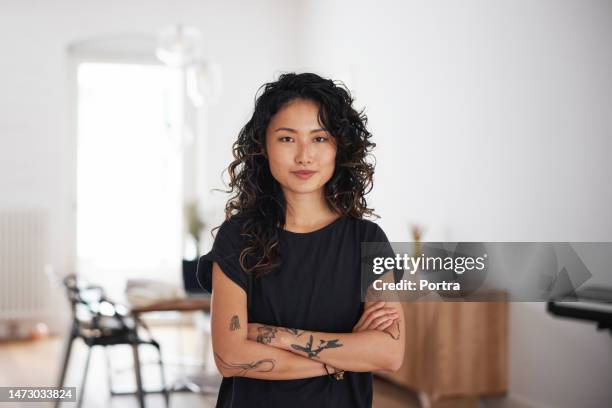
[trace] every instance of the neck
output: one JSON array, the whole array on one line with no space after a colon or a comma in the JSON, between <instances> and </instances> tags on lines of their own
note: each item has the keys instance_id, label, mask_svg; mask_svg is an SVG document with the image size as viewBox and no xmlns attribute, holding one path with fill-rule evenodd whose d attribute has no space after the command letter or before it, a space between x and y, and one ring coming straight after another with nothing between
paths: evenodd
<instances>
[{"instance_id":1,"label":"neck","mask_svg":"<svg viewBox=\"0 0 612 408\"><path fill-rule=\"evenodd\" d=\"M288 226L308 228L328 223L331 220L337 218L339 214L331 210L325 201L323 188L315 192L305 194L301 194L285 191L284 193L287 206L286 219L285 224Z\"/></svg>"}]
</instances>

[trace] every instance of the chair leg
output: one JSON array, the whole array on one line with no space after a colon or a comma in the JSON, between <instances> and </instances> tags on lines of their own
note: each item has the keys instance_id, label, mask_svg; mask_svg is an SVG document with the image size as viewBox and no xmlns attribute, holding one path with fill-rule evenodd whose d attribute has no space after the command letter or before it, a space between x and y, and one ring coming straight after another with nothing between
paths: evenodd
<instances>
[{"instance_id":1,"label":"chair leg","mask_svg":"<svg viewBox=\"0 0 612 408\"><path fill-rule=\"evenodd\" d=\"M72 349L72 345L75 338L72 333L74 331L72 330L67 340L64 351L64 355L62 367L60 373L58 384L58 387L63 387L70 359ZM55 400L55 408L59 407L61 403L60 399Z\"/></svg>"},{"instance_id":2,"label":"chair leg","mask_svg":"<svg viewBox=\"0 0 612 408\"><path fill-rule=\"evenodd\" d=\"M165 403L166 408L169 408L170 405L169 400L169 393L165 378L164 368L162 358L161 350L159 344L154 344L154 345L157 350L159 358L159 361L158 359L160 369L161 379L162 392L164 397Z\"/></svg>"},{"instance_id":3,"label":"chair leg","mask_svg":"<svg viewBox=\"0 0 612 408\"><path fill-rule=\"evenodd\" d=\"M81 408L84 398L84 394L87 377L92 350L93 346L88 346L88 350L86 360L83 377L82 380L80 389L79 400L78 398L77 408Z\"/></svg>"},{"instance_id":4,"label":"chair leg","mask_svg":"<svg viewBox=\"0 0 612 408\"><path fill-rule=\"evenodd\" d=\"M143 387L141 373L141 369L140 360L139 356L138 343L132 343L133 356L134 360L134 369L136 381L137 391L136 393L139 401L140 408L145 408Z\"/></svg>"},{"instance_id":5,"label":"chair leg","mask_svg":"<svg viewBox=\"0 0 612 408\"><path fill-rule=\"evenodd\" d=\"M104 346L104 351L106 363L107 373L107 382L110 395L112 396L113 392L112 373L112 367L110 359L108 352L108 348Z\"/></svg>"}]
</instances>

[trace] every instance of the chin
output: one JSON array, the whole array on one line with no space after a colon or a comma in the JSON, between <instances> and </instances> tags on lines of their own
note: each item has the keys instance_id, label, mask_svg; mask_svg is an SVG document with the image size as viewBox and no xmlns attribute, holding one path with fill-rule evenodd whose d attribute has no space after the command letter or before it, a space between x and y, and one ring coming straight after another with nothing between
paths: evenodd
<instances>
[{"instance_id":1,"label":"chin","mask_svg":"<svg viewBox=\"0 0 612 408\"><path fill-rule=\"evenodd\" d=\"M290 191L294 193L301 194L307 194L314 193L320 190L320 188L312 188L299 187L295 188L289 188Z\"/></svg>"},{"instance_id":2,"label":"chin","mask_svg":"<svg viewBox=\"0 0 612 408\"><path fill-rule=\"evenodd\" d=\"M292 184L287 186L288 190L294 193L304 194L313 193L318 191L323 188L323 186L319 186L314 184L315 183L308 185L307 183L303 183L299 185Z\"/></svg>"}]
</instances>

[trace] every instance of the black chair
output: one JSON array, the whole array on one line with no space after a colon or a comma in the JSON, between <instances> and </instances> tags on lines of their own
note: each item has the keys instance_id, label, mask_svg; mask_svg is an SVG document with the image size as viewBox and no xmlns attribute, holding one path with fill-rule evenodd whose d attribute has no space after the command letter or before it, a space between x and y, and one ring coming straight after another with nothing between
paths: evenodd
<instances>
[{"instance_id":1,"label":"black chair","mask_svg":"<svg viewBox=\"0 0 612 408\"><path fill-rule=\"evenodd\" d=\"M63 387L74 339L81 338L88 347L88 351L77 406L81 408L92 349L95 346L131 345L134 357L134 368L137 392L115 392L112 387L112 373L109 364L108 371L108 379L111 395L137 395L141 408L145 408L144 395L150 393L162 393L165 400L166 407L169 407L169 393L166 386L160 346L151 336L149 329L139 318L128 315L121 306L116 304L106 297L104 290L98 286L87 285L84 281L73 274L63 279L63 284L66 290L71 307L72 317L72 324L66 345L58 386ZM141 367L138 355L138 347L146 343L156 348L159 357L158 362L161 371L162 389L157 391L145 391L142 384ZM138 333L140 327L147 332L147 339L141 338ZM57 400L55 406L59 407L61 401Z\"/></svg>"}]
</instances>

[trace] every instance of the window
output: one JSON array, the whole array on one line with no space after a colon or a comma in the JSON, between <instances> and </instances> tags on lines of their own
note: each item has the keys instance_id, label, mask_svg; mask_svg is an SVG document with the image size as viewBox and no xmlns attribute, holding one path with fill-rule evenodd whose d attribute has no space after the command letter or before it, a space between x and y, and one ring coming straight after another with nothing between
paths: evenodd
<instances>
[{"instance_id":1,"label":"window","mask_svg":"<svg viewBox=\"0 0 612 408\"><path fill-rule=\"evenodd\" d=\"M158 65L102 63L85 62L78 65L77 232L78 271L105 285L123 285L126 278L148 278L179 282L182 253L182 162L181 128L183 91L181 72Z\"/></svg>"}]
</instances>

